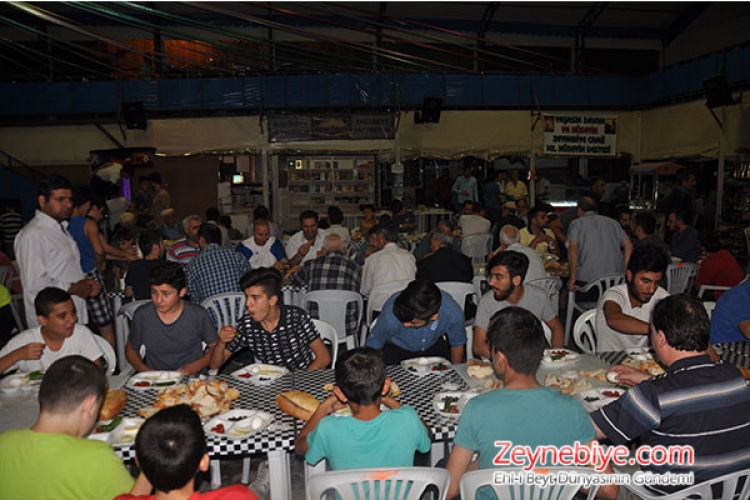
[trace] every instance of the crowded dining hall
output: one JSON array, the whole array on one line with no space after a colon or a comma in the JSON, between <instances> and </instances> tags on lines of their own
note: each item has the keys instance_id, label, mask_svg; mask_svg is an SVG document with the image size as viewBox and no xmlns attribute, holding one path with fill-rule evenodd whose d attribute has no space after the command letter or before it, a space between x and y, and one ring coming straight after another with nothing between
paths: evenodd
<instances>
[{"instance_id":1,"label":"crowded dining hall","mask_svg":"<svg viewBox=\"0 0 750 500\"><path fill-rule=\"evenodd\" d=\"M193 500L451 499L746 499L750 493L750 140L744 120L750 77L749 9L742 3L333 2L199 3L30 2L0 4L0 103L0 499Z\"/></svg>"}]
</instances>

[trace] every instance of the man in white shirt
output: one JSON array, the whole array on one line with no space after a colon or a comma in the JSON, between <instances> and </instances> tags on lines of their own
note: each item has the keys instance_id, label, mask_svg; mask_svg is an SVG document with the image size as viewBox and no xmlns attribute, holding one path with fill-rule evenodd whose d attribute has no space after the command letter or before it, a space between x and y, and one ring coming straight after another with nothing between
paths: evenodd
<instances>
[{"instance_id":1,"label":"man in white shirt","mask_svg":"<svg viewBox=\"0 0 750 500\"><path fill-rule=\"evenodd\" d=\"M497 253L507 250L523 253L529 260L529 266L524 279L523 283L542 278L548 277L542 261L538 253L528 246L524 245L520 242L520 230L515 226L509 224L502 227L498 234L500 245L496 250L489 255L488 260L491 260Z\"/></svg>"},{"instance_id":2,"label":"man in white shirt","mask_svg":"<svg viewBox=\"0 0 750 500\"><path fill-rule=\"evenodd\" d=\"M260 219L254 222L253 231L253 236L243 241L236 246L235 250L245 256L249 261L251 268L255 269L263 267L273 267L281 271L285 268L288 262L283 244L271 235L270 223L266 220Z\"/></svg>"},{"instance_id":3,"label":"man in white shirt","mask_svg":"<svg viewBox=\"0 0 750 500\"><path fill-rule=\"evenodd\" d=\"M651 312L656 304L670 294L658 285L666 271L669 260L665 252L657 246L641 245L634 250L630 258L626 274L626 283L612 287L605 291L597 305L596 316L597 351L616 351L637 347L644 347L648 345L650 332L649 327Z\"/></svg>"},{"instance_id":4,"label":"man in white shirt","mask_svg":"<svg viewBox=\"0 0 750 500\"><path fill-rule=\"evenodd\" d=\"M68 221L72 213L72 185L69 180L61 176L53 175L42 180L38 186L37 199L40 208L36 212L35 216L18 234L15 241L15 250L22 283L27 324L29 328L38 325L34 304L34 299L41 290L48 287L56 287L71 293L77 312L78 320L84 324L88 322L88 317L85 299L96 296L100 291L100 284L95 280L86 279L81 267L80 255L77 245L67 230Z\"/></svg>"},{"instance_id":5,"label":"man in white shirt","mask_svg":"<svg viewBox=\"0 0 750 500\"><path fill-rule=\"evenodd\" d=\"M98 345L91 331L86 327L76 323L76 310L70 295L59 288L50 287L40 291L35 300L35 309L40 325L25 331L12 338L0 351L0 373L16 368L21 372L27 373L39 370L45 371L57 360L67 356L80 355L92 360L101 367L102 350Z\"/></svg>"},{"instance_id":6,"label":"man in white shirt","mask_svg":"<svg viewBox=\"0 0 750 500\"><path fill-rule=\"evenodd\" d=\"M398 233L392 226L376 226L376 239L381 249L369 257L364 263L360 292L367 297L376 285L399 280L414 280L416 276L416 261L412 253L398 247L395 242L398 241Z\"/></svg>"},{"instance_id":7,"label":"man in white shirt","mask_svg":"<svg viewBox=\"0 0 750 500\"><path fill-rule=\"evenodd\" d=\"M295 266L312 259L315 259L319 250L323 247L324 239L328 233L324 230L318 228L318 215L315 211L309 210L305 210L299 215L301 230L290 237L286 245L286 254L291 265Z\"/></svg>"},{"instance_id":8,"label":"man in white shirt","mask_svg":"<svg viewBox=\"0 0 750 500\"><path fill-rule=\"evenodd\" d=\"M472 213L468 215L461 215L459 219L458 224L464 237L466 236L480 234L489 234L491 223L484 215L484 208L480 202L473 202L472 207Z\"/></svg>"}]
</instances>

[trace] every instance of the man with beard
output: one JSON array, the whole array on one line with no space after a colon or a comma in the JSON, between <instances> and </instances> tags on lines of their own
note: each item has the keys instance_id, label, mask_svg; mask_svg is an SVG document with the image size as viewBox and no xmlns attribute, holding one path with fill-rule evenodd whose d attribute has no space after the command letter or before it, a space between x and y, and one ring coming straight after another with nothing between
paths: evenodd
<instances>
[{"instance_id":1,"label":"man with beard","mask_svg":"<svg viewBox=\"0 0 750 500\"><path fill-rule=\"evenodd\" d=\"M626 283L609 288L602 296L597 306L596 315L597 351L613 351L648 345L650 331L649 324L651 313L656 303L665 297L670 296L668 292L659 286L668 264L668 257L658 246L642 245L633 250L626 273Z\"/></svg>"},{"instance_id":2,"label":"man with beard","mask_svg":"<svg viewBox=\"0 0 750 500\"><path fill-rule=\"evenodd\" d=\"M551 331L551 341L552 347L557 348L564 347L564 331L563 326L551 306L550 300L546 292L542 289L533 285L524 285L523 283L529 264L528 257L522 253L511 251L504 251L495 255L488 264L490 291L483 296L478 306L474 325L473 348L475 354L490 359L491 355L487 337L487 330L491 319L494 313L510 306L518 306L528 310L547 325Z\"/></svg>"}]
</instances>

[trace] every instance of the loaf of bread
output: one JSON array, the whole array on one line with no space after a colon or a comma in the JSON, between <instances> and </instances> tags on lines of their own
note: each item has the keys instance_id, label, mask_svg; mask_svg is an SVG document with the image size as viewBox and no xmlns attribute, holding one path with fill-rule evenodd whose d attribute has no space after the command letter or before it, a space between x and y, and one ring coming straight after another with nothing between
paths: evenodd
<instances>
[{"instance_id":1,"label":"loaf of bread","mask_svg":"<svg viewBox=\"0 0 750 500\"><path fill-rule=\"evenodd\" d=\"M127 405L127 397L125 391L121 389L116 390L108 389L101 407L99 416L99 420L108 420L113 418Z\"/></svg>"},{"instance_id":2,"label":"loaf of bread","mask_svg":"<svg viewBox=\"0 0 750 500\"><path fill-rule=\"evenodd\" d=\"M310 419L319 406L319 401L311 394L301 391L293 391L279 393L276 397L276 404L283 412L301 420L306 421Z\"/></svg>"},{"instance_id":3,"label":"loaf of bread","mask_svg":"<svg viewBox=\"0 0 750 500\"><path fill-rule=\"evenodd\" d=\"M480 360L474 359L469 359L467 363L467 374L469 377L481 380L490 377L494 374L494 370L491 364Z\"/></svg>"},{"instance_id":4,"label":"loaf of bread","mask_svg":"<svg viewBox=\"0 0 750 500\"><path fill-rule=\"evenodd\" d=\"M392 396L397 397L401 394L401 390L400 388L394 380L391 380L390 387L390 392Z\"/></svg>"}]
</instances>

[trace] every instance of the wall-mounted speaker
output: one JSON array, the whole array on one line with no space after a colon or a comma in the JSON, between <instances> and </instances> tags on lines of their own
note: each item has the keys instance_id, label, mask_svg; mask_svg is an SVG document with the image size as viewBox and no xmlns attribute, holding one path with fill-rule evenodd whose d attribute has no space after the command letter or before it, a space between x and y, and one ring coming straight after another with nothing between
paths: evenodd
<instances>
[{"instance_id":1,"label":"wall-mounted speaker","mask_svg":"<svg viewBox=\"0 0 750 500\"><path fill-rule=\"evenodd\" d=\"M147 126L147 122L143 102L141 101L130 101L121 103L121 119L125 124L126 128L129 130L137 129L138 130L146 130Z\"/></svg>"},{"instance_id":2,"label":"wall-mounted speaker","mask_svg":"<svg viewBox=\"0 0 750 500\"><path fill-rule=\"evenodd\" d=\"M421 114L420 112L415 113L415 124L430 123L439 123L443 99L438 97L424 96Z\"/></svg>"},{"instance_id":3,"label":"wall-mounted speaker","mask_svg":"<svg viewBox=\"0 0 750 500\"><path fill-rule=\"evenodd\" d=\"M705 80L702 83L707 100L706 105L711 108L735 104L736 102L732 95L728 81L724 74L721 74Z\"/></svg>"}]
</instances>

